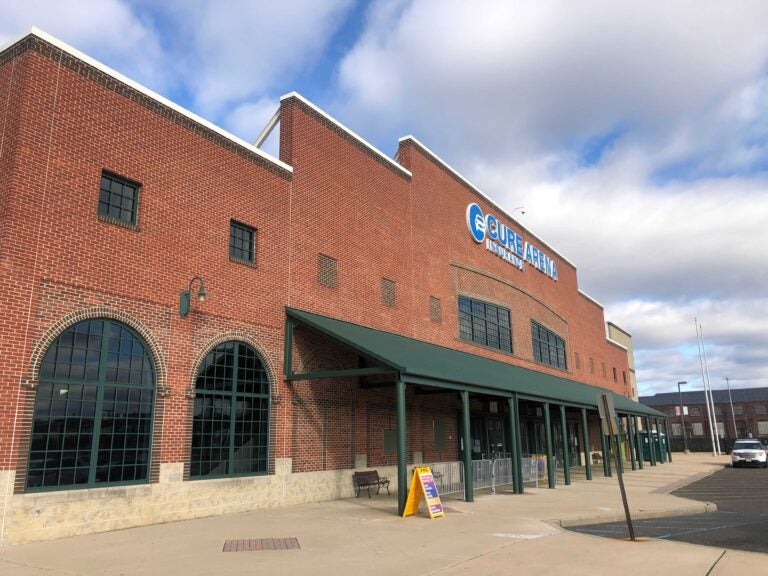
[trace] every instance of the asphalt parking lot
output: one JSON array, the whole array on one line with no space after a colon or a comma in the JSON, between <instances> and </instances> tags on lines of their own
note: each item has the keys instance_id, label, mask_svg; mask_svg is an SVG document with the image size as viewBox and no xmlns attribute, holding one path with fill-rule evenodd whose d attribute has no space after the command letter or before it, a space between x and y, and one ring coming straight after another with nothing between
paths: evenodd
<instances>
[{"instance_id":1,"label":"asphalt parking lot","mask_svg":"<svg viewBox=\"0 0 768 576\"><path fill-rule=\"evenodd\" d=\"M734 469L728 466L703 479L671 492L676 496L704 502L714 502L719 510L712 513L633 521L636 538L664 539L703 545L754 552L768 553L768 470L760 468L746 468ZM626 522L573 527L571 531L617 539L629 539Z\"/></svg>"}]
</instances>

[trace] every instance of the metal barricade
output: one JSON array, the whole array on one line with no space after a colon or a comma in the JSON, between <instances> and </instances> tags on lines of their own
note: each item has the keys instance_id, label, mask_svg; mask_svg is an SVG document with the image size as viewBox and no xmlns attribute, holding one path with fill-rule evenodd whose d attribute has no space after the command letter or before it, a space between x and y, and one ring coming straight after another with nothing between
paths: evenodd
<instances>
[{"instance_id":1,"label":"metal barricade","mask_svg":"<svg viewBox=\"0 0 768 576\"><path fill-rule=\"evenodd\" d=\"M498 486L513 485L513 467L511 458L472 460L472 477L474 489L490 489L493 493ZM432 471L433 478L440 494L444 495L464 492L464 464L460 461L423 463L421 466L429 466ZM522 467L522 482L531 483L538 487L539 480L546 477L546 459L534 457L521 459ZM412 478L412 471L408 478L409 486Z\"/></svg>"}]
</instances>

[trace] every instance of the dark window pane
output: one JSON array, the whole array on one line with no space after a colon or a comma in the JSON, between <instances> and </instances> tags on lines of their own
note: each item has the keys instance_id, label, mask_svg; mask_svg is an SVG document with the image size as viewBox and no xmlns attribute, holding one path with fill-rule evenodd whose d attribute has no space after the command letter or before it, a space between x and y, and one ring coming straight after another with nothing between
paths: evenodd
<instances>
[{"instance_id":1,"label":"dark window pane","mask_svg":"<svg viewBox=\"0 0 768 576\"><path fill-rule=\"evenodd\" d=\"M257 433L261 428L267 426L268 411L254 408L268 403L269 383L264 365L255 350L242 342L228 342L218 346L207 355L199 368L196 385L197 391L194 405L190 473L192 477L216 476L267 472L267 436Z\"/></svg>"},{"instance_id":2,"label":"dark window pane","mask_svg":"<svg viewBox=\"0 0 768 576\"><path fill-rule=\"evenodd\" d=\"M143 343L131 330L115 322L85 321L67 329L46 351L44 364L54 368L41 373L34 406L29 469L27 476L27 488L67 486L80 484L147 480L147 475L137 475L133 467L126 474L123 470L126 462L136 458L136 451L127 446L127 429L134 430L131 439L134 445L150 446L154 377L153 364ZM122 378L120 370L105 368L109 362L118 366L126 354L129 363L136 357L148 368L152 378L145 382L146 389L133 389L129 371L123 371L127 376ZM92 464L90 448L95 444L99 446L98 463ZM111 379L129 381L128 386L118 387L106 384ZM102 344L105 337L113 353L106 353ZM57 382L58 374L66 374L67 382ZM99 395L102 399L100 413L95 412ZM97 417L99 423L97 435L94 425ZM78 379L85 384L72 383Z\"/></svg>"},{"instance_id":3,"label":"dark window pane","mask_svg":"<svg viewBox=\"0 0 768 576\"><path fill-rule=\"evenodd\" d=\"M109 174L103 173L102 176L99 197L99 215L130 225L136 225L136 212L139 185Z\"/></svg>"},{"instance_id":4,"label":"dark window pane","mask_svg":"<svg viewBox=\"0 0 768 576\"><path fill-rule=\"evenodd\" d=\"M459 330L461 339L507 352L512 352L512 342L509 310L497 306L493 304L482 302L459 296Z\"/></svg>"}]
</instances>

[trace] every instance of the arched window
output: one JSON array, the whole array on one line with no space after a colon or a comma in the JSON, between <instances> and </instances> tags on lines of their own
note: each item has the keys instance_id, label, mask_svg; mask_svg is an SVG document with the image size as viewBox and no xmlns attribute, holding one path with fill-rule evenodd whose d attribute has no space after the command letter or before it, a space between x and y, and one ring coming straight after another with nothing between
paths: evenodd
<instances>
[{"instance_id":1,"label":"arched window","mask_svg":"<svg viewBox=\"0 0 768 576\"><path fill-rule=\"evenodd\" d=\"M264 365L256 351L244 342L230 341L221 344L207 354L197 374L190 465L190 477L195 478L267 473L268 467L269 402L270 382Z\"/></svg>"},{"instance_id":2,"label":"arched window","mask_svg":"<svg viewBox=\"0 0 768 576\"><path fill-rule=\"evenodd\" d=\"M41 365L35 401L26 486L30 490L72 486L87 487L102 485L147 482L149 475L155 371L151 357L141 339L126 326L111 320L96 319L78 323L62 333L46 352Z\"/></svg>"}]
</instances>

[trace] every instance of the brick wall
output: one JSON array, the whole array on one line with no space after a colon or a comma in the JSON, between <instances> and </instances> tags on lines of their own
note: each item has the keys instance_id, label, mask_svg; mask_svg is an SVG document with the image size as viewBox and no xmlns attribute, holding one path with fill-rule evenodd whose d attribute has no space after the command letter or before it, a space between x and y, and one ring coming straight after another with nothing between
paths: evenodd
<instances>
[{"instance_id":1,"label":"brick wall","mask_svg":"<svg viewBox=\"0 0 768 576\"><path fill-rule=\"evenodd\" d=\"M395 455L384 451L383 431L394 429L394 388L365 386L350 378L285 384L282 373L284 309L287 305L621 391L612 381L612 367L627 369L622 349L606 344L602 308L578 293L575 268L552 251L560 276L556 282L531 267L518 271L474 243L466 230L465 209L471 201L502 218L502 214L413 141L403 141L398 155L403 171L294 96L281 102L281 159L293 166L293 173L234 143L37 38L30 38L0 57L0 112L2 185L0 225L0 310L4 323L0 392L7 401L0 406L0 468L24 470L37 359L68 323L96 312L120 319L141 333L158 363L159 403L156 411L153 479L160 463L186 463L189 456L191 392L199 360L219 341L241 338L259 350L271 375L273 388L270 470L276 458L293 458L294 471L350 469L359 453L372 465L393 464ZM463 293L511 308L515 351L505 355L458 340L457 298ZM456 458L455 441L439 454L433 444L432 425L439 418L454 441L459 404L454 395L423 396L408 388L408 452L426 460ZM99 181L103 169L141 184L138 222L135 229L104 222L97 217ZM565 338L569 354L568 373L534 363L531 352L531 318ZM347 350L309 334L297 336L297 361L313 367L356 367L356 357ZM252 266L229 260L229 224L232 219L257 229L256 263ZM178 317L178 296L194 275L203 275L209 297L203 304L194 300L189 318ZM338 281L334 287L318 283L317 254L337 259ZM382 278L395 283L395 303L382 301ZM545 243L521 227L528 240L547 250ZM430 299L440 300L440 317L431 314ZM11 446L15 417L22 437ZM595 375L586 370L588 356L596 359ZM574 368L573 353L582 354L581 369ZM600 363L607 363L607 378L601 378Z\"/></svg>"}]
</instances>

